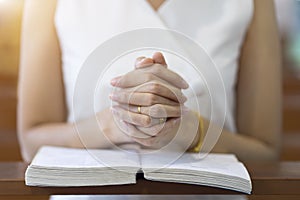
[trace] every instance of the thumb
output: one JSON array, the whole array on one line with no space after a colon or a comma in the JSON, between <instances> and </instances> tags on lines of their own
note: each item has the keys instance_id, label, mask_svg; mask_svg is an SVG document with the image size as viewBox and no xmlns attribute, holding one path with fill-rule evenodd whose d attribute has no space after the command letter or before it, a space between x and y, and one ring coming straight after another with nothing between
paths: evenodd
<instances>
[{"instance_id":1,"label":"thumb","mask_svg":"<svg viewBox=\"0 0 300 200\"><path fill-rule=\"evenodd\" d=\"M155 52L152 57L155 64L156 63L163 65L167 67L167 64L163 55L161 52Z\"/></svg>"},{"instance_id":2,"label":"thumb","mask_svg":"<svg viewBox=\"0 0 300 200\"><path fill-rule=\"evenodd\" d=\"M136 69L143 68L153 65L154 63L153 59L144 57L138 57L135 62L135 67Z\"/></svg>"}]
</instances>

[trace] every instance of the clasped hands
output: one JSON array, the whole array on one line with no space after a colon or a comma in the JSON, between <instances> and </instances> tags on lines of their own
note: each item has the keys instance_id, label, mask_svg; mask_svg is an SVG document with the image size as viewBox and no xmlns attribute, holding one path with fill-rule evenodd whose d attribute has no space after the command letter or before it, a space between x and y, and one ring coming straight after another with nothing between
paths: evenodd
<instances>
[{"instance_id":1,"label":"clasped hands","mask_svg":"<svg viewBox=\"0 0 300 200\"><path fill-rule=\"evenodd\" d=\"M158 52L151 58L140 57L136 59L135 70L131 71L124 75L112 79L110 84L117 89L110 95L111 100L117 103L111 110L120 129L134 141L146 147L160 148L171 140L175 136L181 121L181 116L190 111L183 105L187 100L181 90L189 87L188 83L180 76L176 73L167 68L167 64L162 54Z\"/></svg>"}]
</instances>

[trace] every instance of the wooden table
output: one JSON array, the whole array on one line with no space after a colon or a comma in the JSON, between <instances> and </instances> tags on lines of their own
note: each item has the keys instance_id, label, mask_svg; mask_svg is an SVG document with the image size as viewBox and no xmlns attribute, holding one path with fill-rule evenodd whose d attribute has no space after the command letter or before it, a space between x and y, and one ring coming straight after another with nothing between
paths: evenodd
<instances>
[{"instance_id":1,"label":"wooden table","mask_svg":"<svg viewBox=\"0 0 300 200\"><path fill-rule=\"evenodd\" d=\"M212 194L227 195L232 194L237 195L241 195L241 193L228 190L195 185L171 183L148 181L139 176L136 184L131 185L109 186L87 187L68 187L64 188L54 187L27 187L24 183L24 175L27 165L21 162L7 162L5 163L0 163L0 197L7 199L12 195L18 199L23 196L26 196L26 198L39 199L38 197L46 196L54 194L181 194L179 195L188 194ZM271 197L282 199L300 199L300 162L282 162L273 164L267 163L250 163L246 165L252 179L253 191L249 199L267 199ZM259 198L263 196L265 198Z\"/></svg>"}]
</instances>

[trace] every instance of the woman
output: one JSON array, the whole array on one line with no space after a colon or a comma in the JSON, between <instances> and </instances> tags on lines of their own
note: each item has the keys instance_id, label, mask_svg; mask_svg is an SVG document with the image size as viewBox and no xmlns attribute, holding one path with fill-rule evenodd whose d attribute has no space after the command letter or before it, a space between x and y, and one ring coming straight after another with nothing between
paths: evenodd
<instances>
[{"instance_id":1,"label":"woman","mask_svg":"<svg viewBox=\"0 0 300 200\"><path fill-rule=\"evenodd\" d=\"M129 120L127 115L123 114L122 106L114 107L112 112L109 107L100 111L97 116L103 126L101 133L90 126L92 119L87 118L76 123L87 133L82 135L80 140L74 128L74 122L70 118L73 86L81 64L92 50L113 35L137 28L162 26L177 30L204 44L211 56L221 67L221 72L225 77L225 86L229 103L226 123L221 135L213 151L234 153L242 160L274 160L278 158L280 142L281 114L281 74L278 35L272 0L222 1L165 1L161 0L111 1L72 1L68 0L42 1L26 0L23 25L19 90L18 125L19 139L24 160L30 162L39 147L43 145L52 145L83 148L82 140L88 148L108 148L113 145L105 139L106 137L115 144L134 143L152 147L162 140L158 135L174 136L181 121L176 119L182 116L178 111L178 104L185 102L184 95L181 100L172 98L167 90L154 91L149 88L142 92L148 94L147 99L135 92L137 102L131 102L130 116L136 116ZM159 75L152 71L152 77L146 76L153 66L169 74L176 82L160 76L160 82L165 81L181 95L181 90L188 87L187 81L182 81L181 85L174 84L181 79L180 74L173 73L166 65L163 54L155 53L152 58L142 59L137 57L136 69L122 77L112 80L111 84L116 87L126 88L138 86L143 83L131 77L137 74L149 82L156 80ZM153 137L144 138L130 134L134 132L143 135L151 135L152 129L160 120L150 125L147 109L156 104L161 105L170 112L164 117L173 118L167 121L165 127ZM192 150L199 142L200 134L207 129L208 123L205 119L203 130L199 130L190 147ZM124 122L122 131L113 119L113 113ZM122 104L121 97L111 95L112 100ZM193 120L198 120L198 116L191 111L187 111ZM199 31L201 27L208 27L206 31Z\"/></svg>"}]
</instances>

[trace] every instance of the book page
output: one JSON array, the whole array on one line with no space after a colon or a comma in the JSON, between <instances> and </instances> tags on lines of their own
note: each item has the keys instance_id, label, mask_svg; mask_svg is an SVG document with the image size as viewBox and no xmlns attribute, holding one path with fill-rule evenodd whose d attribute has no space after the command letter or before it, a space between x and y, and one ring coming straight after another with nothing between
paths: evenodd
<instances>
[{"instance_id":1,"label":"book page","mask_svg":"<svg viewBox=\"0 0 300 200\"><path fill-rule=\"evenodd\" d=\"M31 165L45 167L53 167L76 168L90 168L109 167L113 168L124 167L140 168L140 163L138 155L136 152L123 151L115 150L108 150L100 149L102 150L92 149L93 150L57 147L43 146L38 152L31 164Z\"/></svg>"},{"instance_id":2,"label":"book page","mask_svg":"<svg viewBox=\"0 0 300 200\"><path fill-rule=\"evenodd\" d=\"M165 166L166 167L171 165L172 163L177 164L196 163L204 159L199 159L199 154L197 153L181 153L162 151L155 152L147 150L141 150L141 157L142 167L148 168L152 168ZM218 160L220 162L236 162L238 161L234 154L208 154L205 158L205 163L213 163L214 160Z\"/></svg>"},{"instance_id":3,"label":"book page","mask_svg":"<svg viewBox=\"0 0 300 200\"><path fill-rule=\"evenodd\" d=\"M151 154L142 156L141 159L143 171L150 172L156 169L158 171L170 171L170 173L175 170L180 170L184 171L188 174L193 174L192 170L193 171L204 172L216 173L221 174L238 177L245 179L250 180L248 173L243 164L239 162L235 156L231 154L209 154L203 159L198 159L198 154L192 153L185 153L178 159L171 163L166 162L170 160L169 158L173 156L173 153L167 152L161 152L160 156Z\"/></svg>"}]
</instances>

